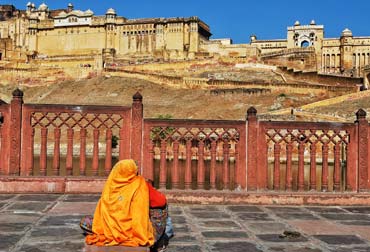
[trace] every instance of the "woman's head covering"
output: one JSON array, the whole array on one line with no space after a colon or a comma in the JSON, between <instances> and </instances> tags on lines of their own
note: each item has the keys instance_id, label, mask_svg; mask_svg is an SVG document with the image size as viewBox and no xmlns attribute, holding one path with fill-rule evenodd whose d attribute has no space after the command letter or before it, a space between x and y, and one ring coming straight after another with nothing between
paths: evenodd
<instances>
[{"instance_id":1,"label":"woman's head covering","mask_svg":"<svg viewBox=\"0 0 370 252\"><path fill-rule=\"evenodd\" d=\"M125 246L151 246L154 242L153 229L149 219L149 194L148 187L143 177L137 175L138 169L133 159L119 161L113 168L105 184L102 194L95 211L93 223L93 234L86 237L86 243L91 245L106 246L122 245Z\"/></svg>"},{"instance_id":2,"label":"woman's head covering","mask_svg":"<svg viewBox=\"0 0 370 252\"><path fill-rule=\"evenodd\" d=\"M127 160L122 160L116 163L113 168L108 178L107 183L111 179L113 183L117 186L124 186L131 183L131 182L137 178L138 178L137 173L138 175L138 169L134 160L130 159L125 159Z\"/></svg>"}]
</instances>

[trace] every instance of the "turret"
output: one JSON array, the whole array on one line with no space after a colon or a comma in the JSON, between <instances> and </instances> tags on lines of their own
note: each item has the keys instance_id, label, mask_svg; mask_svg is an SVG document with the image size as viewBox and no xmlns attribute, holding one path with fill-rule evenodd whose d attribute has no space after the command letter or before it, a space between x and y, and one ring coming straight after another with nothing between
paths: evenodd
<instances>
[{"instance_id":1,"label":"turret","mask_svg":"<svg viewBox=\"0 0 370 252\"><path fill-rule=\"evenodd\" d=\"M67 9L68 13L73 11L74 9L74 7L72 3L69 3L67 7Z\"/></svg>"},{"instance_id":2,"label":"turret","mask_svg":"<svg viewBox=\"0 0 370 252\"><path fill-rule=\"evenodd\" d=\"M347 28L346 28L342 31L341 36L342 37L353 37L352 31Z\"/></svg>"},{"instance_id":3,"label":"turret","mask_svg":"<svg viewBox=\"0 0 370 252\"><path fill-rule=\"evenodd\" d=\"M48 6L44 3L42 3L39 7L37 11L38 11L39 15L39 19L42 20L44 20L48 18L49 10Z\"/></svg>"},{"instance_id":4,"label":"turret","mask_svg":"<svg viewBox=\"0 0 370 252\"><path fill-rule=\"evenodd\" d=\"M256 41L257 40L257 36L253 34L251 35L250 36L250 43L252 43Z\"/></svg>"},{"instance_id":5,"label":"turret","mask_svg":"<svg viewBox=\"0 0 370 252\"><path fill-rule=\"evenodd\" d=\"M116 16L116 12L115 11L113 8L109 8L106 13L106 23L115 23Z\"/></svg>"},{"instance_id":6,"label":"turret","mask_svg":"<svg viewBox=\"0 0 370 252\"><path fill-rule=\"evenodd\" d=\"M342 73L353 74L353 72L349 72L356 66L356 62L353 62L353 36L352 31L347 28L346 28L342 31L340 39L341 65L341 71Z\"/></svg>"},{"instance_id":7,"label":"turret","mask_svg":"<svg viewBox=\"0 0 370 252\"><path fill-rule=\"evenodd\" d=\"M112 56L113 53L114 55L115 41L116 19L116 13L114 9L113 8L109 8L106 13L106 47L104 51L104 52L106 55L107 56Z\"/></svg>"}]
</instances>

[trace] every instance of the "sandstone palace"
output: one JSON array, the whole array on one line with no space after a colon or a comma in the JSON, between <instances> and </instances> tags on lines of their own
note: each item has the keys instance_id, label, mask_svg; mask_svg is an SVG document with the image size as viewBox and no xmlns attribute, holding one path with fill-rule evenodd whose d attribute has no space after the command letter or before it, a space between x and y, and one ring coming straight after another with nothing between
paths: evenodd
<instances>
[{"instance_id":1,"label":"sandstone palace","mask_svg":"<svg viewBox=\"0 0 370 252\"><path fill-rule=\"evenodd\" d=\"M260 40L254 35L250 36L250 44L233 44L231 39L210 39L212 34L208 25L197 17L155 18L129 19L118 15L114 9L108 9L104 16L95 16L92 10L74 10L73 4L68 4L66 9L50 10L46 4L41 4L38 8L32 3L28 3L25 10L20 10L11 5L0 5L0 61L15 62L27 62L44 59L53 60L94 59L94 68L102 68L105 62L111 62L117 60L131 62L140 61L179 60L186 60L219 57L243 59L252 59L267 63L308 71L315 71L319 73L358 77L362 77L370 59L370 37L354 37L349 29L344 29L339 38L324 38L324 25L318 25L313 21L308 25L301 25L298 21L291 27L287 27L287 39L267 40Z\"/></svg>"}]
</instances>

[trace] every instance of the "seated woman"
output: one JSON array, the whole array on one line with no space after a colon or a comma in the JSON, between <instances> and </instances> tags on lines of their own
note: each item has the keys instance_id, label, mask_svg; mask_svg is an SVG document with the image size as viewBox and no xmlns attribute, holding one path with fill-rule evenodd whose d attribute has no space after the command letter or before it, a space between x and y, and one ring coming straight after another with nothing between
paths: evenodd
<instances>
[{"instance_id":1,"label":"seated woman","mask_svg":"<svg viewBox=\"0 0 370 252\"><path fill-rule=\"evenodd\" d=\"M80 226L87 232L86 241L87 245L108 246L113 246L117 245L134 247L139 246L152 246L152 251L156 251L164 246L157 245L156 241L162 238L165 230L167 214L166 205L166 199L164 195L157 191L150 185L145 180L142 176L138 175L138 170L134 160L120 160L113 168L105 184L102 194L95 211L93 221L90 217L86 217L81 220ZM151 212L154 217L152 222L150 221L149 210L150 202L156 206ZM92 228L89 224L92 220ZM149 195L153 198L150 200Z\"/></svg>"},{"instance_id":2,"label":"seated woman","mask_svg":"<svg viewBox=\"0 0 370 252\"><path fill-rule=\"evenodd\" d=\"M152 246L151 251L164 251L168 245L169 241L174 235L171 217L168 214L168 207L167 203L166 198L163 194L156 190L153 186L153 181L147 179L148 189L149 187L150 213L149 215L154 229L156 243Z\"/></svg>"}]
</instances>

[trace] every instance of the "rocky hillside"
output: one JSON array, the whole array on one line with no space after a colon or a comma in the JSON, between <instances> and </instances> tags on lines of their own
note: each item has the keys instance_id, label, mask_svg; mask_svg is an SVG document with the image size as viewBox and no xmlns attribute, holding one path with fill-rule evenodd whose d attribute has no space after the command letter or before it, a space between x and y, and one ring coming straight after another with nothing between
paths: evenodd
<instances>
[{"instance_id":1,"label":"rocky hillside","mask_svg":"<svg viewBox=\"0 0 370 252\"><path fill-rule=\"evenodd\" d=\"M323 103L319 106L304 106L309 104L342 95L331 92L320 91L294 92L294 90L278 89L265 89L269 92L251 94L249 88L239 87L216 87L224 92L215 92L209 88L185 87L170 85L147 78L136 77L132 75L115 76L106 72L100 74L89 73L85 76L62 75L61 71L52 70L60 75L55 82L46 82L46 72L34 72L33 74L38 81L28 82L17 75L17 79L2 79L0 87L0 99L9 102L11 98L11 93L18 85L24 92L24 99L26 103L56 104L132 105L132 95L138 91L143 95L144 109L144 116L153 118L163 115L169 115L173 118L214 119L244 120L248 107L254 106L261 118L275 120L314 120L353 121L355 111L360 108L370 111L370 96L351 97L337 102ZM180 76L198 78L209 78L222 80L243 81L254 83L281 84L286 82L284 75L275 71L274 67L259 65L206 63L202 64L187 64L179 63L161 67L145 65L126 67L130 71L141 71L153 73L158 73L168 76ZM291 110L306 113L297 113L291 117Z\"/></svg>"}]
</instances>

